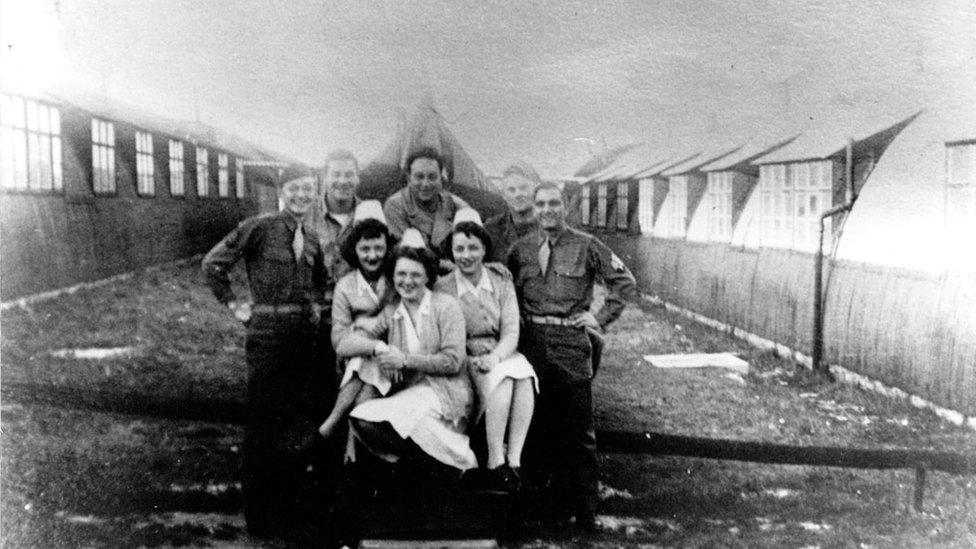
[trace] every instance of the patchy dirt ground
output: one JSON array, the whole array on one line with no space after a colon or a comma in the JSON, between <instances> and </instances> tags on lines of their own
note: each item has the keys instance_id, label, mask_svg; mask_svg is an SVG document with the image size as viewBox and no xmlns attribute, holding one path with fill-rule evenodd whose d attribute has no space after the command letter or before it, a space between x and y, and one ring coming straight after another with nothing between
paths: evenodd
<instances>
[{"instance_id":1,"label":"patchy dirt ground","mask_svg":"<svg viewBox=\"0 0 976 549\"><path fill-rule=\"evenodd\" d=\"M228 421L239 412L244 386L242 331L211 298L193 266L169 269L2 315L3 403L0 412L0 450L2 547L81 547L258 546L244 534L238 478L240 429ZM532 532L515 547L593 546L787 547L976 547L976 478L930 473L924 513L911 512L912 472L766 465L690 458L602 455L601 533L587 538L569 537L560 532ZM768 353L755 350L725 335L655 308L629 309L609 334L604 364L595 386L599 425L614 429L647 429L667 433L788 443L877 448L931 448L976 453L976 436L904 403L823 380ZM642 360L644 354L733 351L753 366L746 377L713 370L658 370ZM76 349L91 350L104 358L87 358Z\"/></svg>"}]
</instances>

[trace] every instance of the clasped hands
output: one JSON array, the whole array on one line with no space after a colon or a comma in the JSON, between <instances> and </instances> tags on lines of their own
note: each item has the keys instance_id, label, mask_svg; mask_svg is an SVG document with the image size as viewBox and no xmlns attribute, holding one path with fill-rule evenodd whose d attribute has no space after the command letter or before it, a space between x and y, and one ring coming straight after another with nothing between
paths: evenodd
<instances>
[{"instance_id":1,"label":"clasped hands","mask_svg":"<svg viewBox=\"0 0 976 549\"><path fill-rule=\"evenodd\" d=\"M381 341L376 343L373 351L374 357L378 365L388 376L393 383L398 383L402 381L403 377L403 370L406 365L406 355L396 347L392 347Z\"/></svg>"}]
</instances>

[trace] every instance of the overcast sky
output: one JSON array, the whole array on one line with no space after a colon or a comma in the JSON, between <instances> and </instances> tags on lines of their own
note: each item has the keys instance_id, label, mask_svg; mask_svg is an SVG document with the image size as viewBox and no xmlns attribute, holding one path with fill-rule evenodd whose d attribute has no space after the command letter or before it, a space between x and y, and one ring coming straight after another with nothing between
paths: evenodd
<instances>
[{"instance_id":1,"label":"overcast sky","mask_svg":"<svg viewBox=\"0 0 976 549\"><path fill-rule=\"evenodd\" d=\"M473 158L490 175L509 162L522 157L550 177L570 175L595 150L640 141L676 146L721 134L732 140L828 114L900 116L933 103L972 101L976 94L976 1L897 1L607 2L381 2L153 0L0 0L4 77L65 80L169 116L201 120L293 157L318 165L329 148L347 147L367 161L390 141L399 116L429 95Z\"/></svg>"}]
</instances>

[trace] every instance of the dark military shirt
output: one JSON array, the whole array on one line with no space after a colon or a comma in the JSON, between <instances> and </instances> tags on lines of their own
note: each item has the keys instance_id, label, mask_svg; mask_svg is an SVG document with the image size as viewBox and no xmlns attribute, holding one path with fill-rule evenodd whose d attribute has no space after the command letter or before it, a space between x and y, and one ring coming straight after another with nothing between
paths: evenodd
<instances>
[{"instance_id":1,"label":"dark military shirt","mask_svg":"<svg viewBox=\"0 0 976 549\"><path fill-rule=\"evenodd\" d=\"M492 253L484 260L488 262L506 263L509 249L518 239L538 230L538 223L534 221L516 224L510 211L505 212L490 218L484 222L484 228L492 242Z\"/></svg>"},{"instance_id":2,"label":"dark military shirt","mask_svg":"<svg viewBox=\"0 0 976 549\"><path fill-rule=\"evenodd\" d=\"M224 304L235 299L229 276L234 265L243 257L253 301L258 304L297 304L324 303L326 298L327 278L323 255L318 238L313 231L306 228L304 232L304 250L300 261L296 261L292 246L297 220L285 211L248 218L243 221L211 250L203 260L203 270L208 283L217 299Z\"/></svg>"},{"instance_id":3,"label":"dark military shirt","mask_svg":"<svg viewBox=\"0 0 976 549\"><path fill-rule=\"evenodd\" d=\"M539 249L546 237L543 231L539 230L518 240L510 250L507 263L514 277L522 314L568 318L588 311L592 302L594 282L600 278L607 287L608 293L604 305L594 316L603 328L620 316L625 306L625 301L636 298L636 285L634 277L623 263L607 246L591 235L567 227L553 242L546 273L541 272L538 255Z\"/></svg>"}]
</instances>

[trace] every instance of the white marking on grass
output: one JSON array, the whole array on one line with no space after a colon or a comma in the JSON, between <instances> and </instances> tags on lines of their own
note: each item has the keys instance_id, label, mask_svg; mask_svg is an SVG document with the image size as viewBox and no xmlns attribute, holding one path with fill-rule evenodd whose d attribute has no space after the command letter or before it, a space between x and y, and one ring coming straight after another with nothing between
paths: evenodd
<instances>
[{"instance_id":1,"label":"white marking on grass","mask_svg":"<svg viewBox=\"0 0 976 549\"><path fill-rule=\"evenodd\" d=\"M953 424L962 425L976 431L976 416L967 417L958 411L943 407L916 395L912 395L903 390L854 372L840 365L830 364L829 371L834 375L836 380L849 385L858 386L865 390L900 399L909 400L913 406L931 410L939 417ZM744 340L759 349L773 350L780 357L799 363L808 369L812 369L812 358L800 352L742 329L715 320L647 294L641 294L643 299L655 305L662 306L671 311Z\"/></svg>"},{"instance_id":2,"label":"white marking on grass","mask_svg":"<svg viewBox=\"0 0 976 549\"><path fill-rule=\"evenodd\" d=\"M84 360L100 360L114 358L124 358L132 356L136 354L137 348L133 346L128 346L124 347L98 348L62 349L50 351L50 355L57 358L68 358Z\"/></svg>"},{"instance_id":3,"label":"white marking on grass","mask_svg":"<svg viewBox=\"0 0 976 549\"><path fill-rule=\"evenodd\" d=\"M106 523L106 519L97 517L93 515L71 515L65 517L65 521L72 524L98 525Z\"/></svg>"},{"instance_id":4,"label":"white marking on grass","mask_svg":"<svg viewBox=\"0 0 976 549\"><path fill-rule=\"evenodd\" d=\"M625 517L606 515L597 515L596 521L600 529L606 531L620 532L621 531L630 537L639 534L649 535L648 525L654 526L656 530L660 530L665 529L671 531L678 531L678 526L673 522L665 519L651 518Z\"/></svg>"},{"instance_id":5,"label":"white marking on grass","mask_svg":"<svg viewBox=\"0 0 976 549\"><path fill-rule=\"evenodd\" d=\"M598 499L605 500L610 498L631 499L635 498L629 491L617 489L602 482L599 482L598 487Z\"/></svg>"},{"instance_id":6,"label":"white marking on grass","mask_svg":"<svg viewBox=\"0 0 976 549\"><path fill-rule=\"evenodd\" d=\"M241 491L241 483L237 482L235 483L221 483L195 484L187 485L171 484L169 490L176 493L197 492L204 492L213 496L218 496L232 490Z\"/></svg>"},{"instance_id":7,"label":"white marking on grass","mask_svg":"<svg viewBox=\"0 0 976 549\"><path fill-rule=\"evenodd\" d=\"M798 492L794 490L783 488L776 489L767 489L763 491L763 494L777 499L783 499L796 496Z\"/></svg>"},{"instance_id":8,"label":"white marking on grass","mask_svg":"<svg viewBox=\"0 0 976 549\"><path fill-rule=\"evenodd\" d=\"M804 521L797 524L806 531L812 531L817 532L831 530L832 526L828 524L820 523L808 522Z\"/></svg>"}]
</instances>

